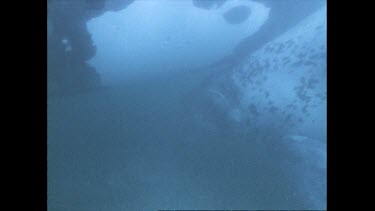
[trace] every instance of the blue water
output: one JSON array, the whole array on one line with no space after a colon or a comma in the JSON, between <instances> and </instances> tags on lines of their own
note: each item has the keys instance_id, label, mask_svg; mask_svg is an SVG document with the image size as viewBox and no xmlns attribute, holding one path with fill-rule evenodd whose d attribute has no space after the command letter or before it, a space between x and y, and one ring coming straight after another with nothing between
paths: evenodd
<instances>
[{"instance_id":1,"label":"blue water","mask_svg":"<svg viewBox=\"0 0 375 211\"><path fill-rule=\"evenodd\" d=\"M120 210L139 211L188 209L192 210L257 209L326 209L325 172L325 140L317 141L312 138L287 133L264 126L249 132L242 126L226 118L222 109L215 104L207 93L219 75L232 70L225 67L210 67L209 64L219 59L229 51L244 37L253 32L242 25L235 29L241 31L242 35L231 34L230 25L224 21L212 26L208 19L199 26L187 23L185 27L197 30L208 26L211 32L224 32L223 36L212 42L204 42L215 38L207 37L196 43L192 36L202 33L178 28L180 21L186 21L186 15L198 15L191 18L204 17L218 11L206 11L186 6L186 14L158 25L156 20L143 28L159 27L163 30L150 31L145 35L138 31L130 31L127 24L136 17L148 19L138 13L144 7L163 12L170 11L177 6L167 2L164 6L155 0L135 3L119 13L109 12L87 24L98 47L96 56L88 62L95 66L103 78L103 86L92 91L48 98L48 206L50 211L69 210ZM258 5L259 15L263 14L265 19L258 17L258 21L266 20L268 10ZM105 34L106 26L118 32ZM134 42L128 45L120 43L129 39ZM169 16L158 16L157 17L168 20ZM181 3L177 7L185 8ZM125 18L122 23L120 17Z\"/></svg>"}]
</instances>

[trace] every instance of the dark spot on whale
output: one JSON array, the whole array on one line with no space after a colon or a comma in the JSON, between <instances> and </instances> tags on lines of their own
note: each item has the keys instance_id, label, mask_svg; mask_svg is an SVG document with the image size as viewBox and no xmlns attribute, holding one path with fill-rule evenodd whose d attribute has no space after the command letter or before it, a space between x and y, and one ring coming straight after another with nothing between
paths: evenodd
<instances>
[{"instance_id":1,"label":"dark spot on whale","mask_svg":"<svg viewBox=\"0 0 375 211\"><path fill-rule=\"evenodd\" d=\"M306 105L301 109L303 113L307 114L307 106Z\"/></svg>"},{"instance_id":2,"label":"dark spot on whale","mask_svg":"<svg viewBox=\"0 0 375 211\"><path fill-rule=\"evenodd\" d=\"M314 89L316 84L320 81L319 80L312 78L311 77L308 81L308 83L307 87L311 89Z\"/></svg>"},{"instance_id":3,"label":"dark spot on whale","mask_svg":"<svg viewBox=\"0 0 375 211\"><path fill-rule=\"evenodd\" d=\"M304 65L307 66L312 66L317 65L313 62L311 61L308 61L304 62Z\"/></svg>"},{"instance_id":4,"label":"dark spot on whale","mask_svg":"<svg viewBox=\"0 0 375 211\"><path fill-rule=\"evenodd\" d=\"M269 96L269 92L267 90L265 93L265 97L268 98Z\"/></svg>"},{"instance_id":5,"label":"dark spot on whale","mask_svg":"<svg viewBox=\"0 0 375 211\"><path fill-rule=\"evenodd\" d=\"M319 30L323 28L323 25L320 25L316 27L315 30Z\"/></svg>"},{"instance_id":6,"label":"dark spot on whale","mask_svg":"<svg viewBox=\"0 0 375 211\"><path fill-rule=\"evenodd\" d=\"M253 115L257 116L258 114L258 112L256 106L254 104L250 104L252 105L249 105L248 109Z\"/></svg>"},{"instance_id":7,"label":"dark spot on whale","mask_svg":"<svg viewBox=\"0 0 375 211\"><path fill-rule=\"evenodd\" d=\"M224 19L229 23L232 24L239 24L245 21L250 16L251 12L250 8L246 6L240 5L242 6L238 6L234 7L223 14Z\"/></svg>"},{"instance_id":8,"label":"dark spot on whale","mask_svg":"<svg viewBox=\"0 0 375 211\"><path fill-rule=\"evenodd\" d=\"M293 67L298 67L302 65L302 61L297 61L292 64Z\"/></svg>"},{"instance_id":9,"label":"dark spot on whale","mask_svg":"<svg viewBox=\"0 0 375 211\"><path fill-rule=\"evenodd\" d=\"M279 111L278 110L278 108L274 106L273 106L268 110L272 113Z\"/></svg>"},{"instance_id":10,"label":"dark spot on whale","mask_svg":"<svg viewBox=\"0 0 375 211\"><path fill-rule=\"evenodd\" d=\"M278 45L277 53L281 53L285 46L282 42L281 44Z\"/></svg>"}]
</instances>

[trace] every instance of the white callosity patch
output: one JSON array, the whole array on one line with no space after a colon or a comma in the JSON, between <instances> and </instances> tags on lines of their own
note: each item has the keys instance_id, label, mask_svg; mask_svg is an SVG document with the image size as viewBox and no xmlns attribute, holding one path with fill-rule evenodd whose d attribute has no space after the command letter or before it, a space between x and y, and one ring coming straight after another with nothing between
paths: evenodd
<instances>
[{"instance_id":1,"label":"white callosity patch","mask_svg":"<svg viewBox=\"0 0 375 211\"><path fill-rule=\"evenodd\" d=\"M269 9L262 4L255 1L228 1L222 7L207 10L194 7L192 1L176 1L163 0L159 1L136 1L124 10L117 12L107 12L101 16L93 19L87 23L87 27L97 48L97 54L89 61L100 73L105 83L111 83L116 82L120 79L155 73L186 70L207 65L218 60L232 50L240 40L256 32L268 18ZM241 5L249 7L253 13L243 23L234 25L227 23L222 16L229 8Z\"/></svg>"}]
</instances>

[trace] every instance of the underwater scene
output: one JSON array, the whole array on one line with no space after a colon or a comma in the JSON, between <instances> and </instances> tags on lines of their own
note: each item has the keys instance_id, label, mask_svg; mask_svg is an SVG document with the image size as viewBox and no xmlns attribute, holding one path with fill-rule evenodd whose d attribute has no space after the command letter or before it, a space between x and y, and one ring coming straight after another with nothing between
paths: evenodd
<instances>
[{"instance_id":1,"label":"underwater scene","mask_svg":"<svg viewBox=\"0 0 375 211\"><path fill-rule=\"evenodd\" d=\"M327 8L325 0L47 0L47 6L47 137L47 193L48 211L136 211L185 210L327 210L327 158L326 154L327 128Z\"/></svg>"}]
</instances>

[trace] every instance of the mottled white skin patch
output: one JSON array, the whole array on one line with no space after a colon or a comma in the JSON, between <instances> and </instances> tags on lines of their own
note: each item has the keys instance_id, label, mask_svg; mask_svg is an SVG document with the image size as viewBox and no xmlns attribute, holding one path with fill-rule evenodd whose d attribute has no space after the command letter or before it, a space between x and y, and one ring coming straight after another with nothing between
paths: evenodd
<instances>
[{"instance_id":1,"label":"mottled white skin patch","mask_svg":"<svg viewBox=\"0 0 375 211\"><path fill-rule=\"evenodd\" d=\"M326 6L304 20L284 34L269 43L251 55L243 62L231 70L232 74L227 83L235 84L237 91L241 96L239 102L231 101L231 93L225 92L223 87L217 86L214 90L220 94L220 99L225 99L220 106L224 108L229 107L226 111L232 122L236 123L241 122L244 134L248 136L250 141L254 141L259 147L271 148L275 152L280 149L286 152L287 156L285 160L286 170L291 171L291 175L298 185L296 192L303 198L311 209L326 209L326 204ZM216 103L221 104L217 99Z\"/></svg>"}]
</instances>

